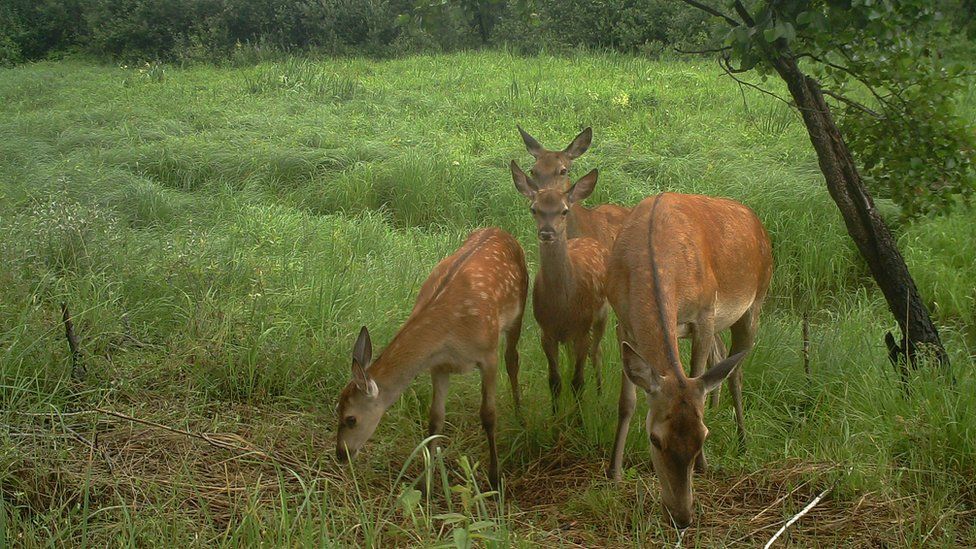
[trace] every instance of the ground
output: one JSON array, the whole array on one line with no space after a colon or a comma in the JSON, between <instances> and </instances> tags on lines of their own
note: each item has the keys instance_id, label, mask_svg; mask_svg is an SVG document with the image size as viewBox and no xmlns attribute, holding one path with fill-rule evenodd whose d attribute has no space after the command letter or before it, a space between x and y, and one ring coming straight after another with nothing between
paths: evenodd
<instances>
[{"instance_id":1,"label":"ground","mask_svg":"<svg viewBox=\"0 0 976 549\"><path fill-rule=\"evenodd\" d=\"M594 127L594 145L572 168L576 178L598 166L601 180L587 203L632 203L664 189L727 196L752 206L771 232L776 268L755 351L744 363L747 447L739 448L729 399L707 412L709 471L695 479L697 520L680 541L683 547L757 546L820 493L827 495L780 538L786 547L976 546L976 380L973 375L976 334L976 229L970 209L904 224L891 202L879 199L941 330L953 363L956 384L928 367L915 375L907 392L885 357L883 334L896 328L828 197L801 123L786 107L751 90L740 90L711 63L600 54L523 57L487 52L388 60L285 58L223 66L118 66L77 60L46 62L0 71L0 534L15 545L440 545L655 546L679 542L662 517L639 407L627 448L625 480L615 485L604 478L616 415L620 366L610 327L604 344L606 388L598 395L590 378L579 404L565 391L560 414L553 418L537 326L528 316L521 344L525 420L516 419L504 379L499 384L503 493L487 493L476 375L452 380L444 456L427 457L419 450L426 428L429 380L419 377L393 407L353 467L335 463L335 397L350 377L350 352L360 325L368 324L378 353L406 317L425 275L475 227L499 225L522 241L534 274L538 258L532 219L507 170L509 159L531 164L514 127L518 122L551 149L564 146L586 125ZM67 304L82 348L73 378L60 304ZM800 334L803 317L809 318L811 355L805 372ZM426 468L434 482L424 494L412 488ZM959 105L976 114L976 88Z\"/></svg>"}]
</instances>

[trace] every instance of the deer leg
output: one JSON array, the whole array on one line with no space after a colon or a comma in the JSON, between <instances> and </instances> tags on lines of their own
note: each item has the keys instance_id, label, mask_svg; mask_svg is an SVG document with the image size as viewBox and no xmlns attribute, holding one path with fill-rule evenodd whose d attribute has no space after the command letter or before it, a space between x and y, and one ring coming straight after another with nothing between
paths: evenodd
<instances>
[{"instance_id":1,"label":"deer leg","mask_svg":"<svg viewBox=\"0 0 976 549\"><path fill-rule=\"evenodd\" d=\"M754 304L744 316L731 326L732 338L732 345L730 353L735 354L752 349L757 328L759 304ZM730 376L728 380L730 391L732 397L741 448L744 449L746 445L746 435L742 402L743 367L741 363Z\"/></svg>"},{"instance_id":2,"label":"deer leg","mask_svg":"<svg viewBox=\"0 0 976 549\"><path fill-rule=\"evenodd\" d=\"M716 332L715 337L715 341L710 358L706 367L709 369L720 361L725 359L728 355L725 344L720 334ZM718 387L712 391L709 396L711 408L717 408L719 404L720 398L721 387Z\"/></svg>"},{"instance_id":3,"label":"deer leg","mask_svg":"<svg viewBox=\"0 0 976 549\"><path fill-rule=\"evenodd\" d=\"M558 411L558 401L561 390L561 380L558 361L558 342L553 338L543 334L542 339L542 346L548 363L549 379L549 385L552 398L552 406L554 414Z\"/></svg>"},{"instance_id":4,"label":"deer leg","mask_svg":"<svg viewBox=\"0 0 976 549\"><path fill-rule=\"evenodd\" d=\"M431 401L429 417L428 436L438 435L442 433L445 423L445 412L447 395L449 383L449 373L436 368L431 368L431 377L433 392ZM431 471L429 468L425 473L415 480L414 487L426 494L429 486L432 481ZM431 456L436 456L440 446L440 438L428 441L428 450Z\"/></svg>"},{"instance_id":5,"label":"deer leg","mask_svg":"<svg viewBox=\"0 0 976 549\"><path fill-rule=\"evenodd\" d=\"M622 372L621 388L618 403L618 424L612 452L610 467L608 476L618 483L622 478L622 471L623 455L631 419L635 409L637 394L636 386L631 382L625 372ZM617 331L618 343L623 343L623 328L618 325Z\"/></svg>"},{"instance_id":6,"label":"deer leg","mask_svg":"<svg viewBox=\"0 0 976 549\"><path fill-rule=\"evenodd\" d=\"M612 453L609 475L614 481L618 482L622 480L622 470L623 456L631 419L634 413L637 395L636 386L627 377L626 373L622 373L621 388L618 403L618 423Z\"/></svg>"},{"instance_id":7,"label":"deer leg","mask_svg":"<svg viewBox=\"0 0 976 549\"><path fill-rule=\"evenodd\" d=\"M592 339L590 347L590 359L595 373L597 394L602 395L602 373L603 365L601 344L605 331L607 322L608 306L605 304L598 314L592 326Z\"/></svg>"},{"instance_id":8,"label":"deer leg","mask_svg":"<svg viewBox=\"0 0 976 549\"><path fill-rule=\"evenodd\" d=\"M438 435L442 432L444 427L446 414L446 402L449 383L449 373L433 369L431 373L433 392L430 410L428 436ZM429 442L429 449L432 455L436 453L436 451L439 446L439 439L435 439Z\"/></svg>"},{"instance_id":9,"label":"deer leg","mask_svg":"<svg viewBox=\"0 0 976 549\"><path fill-rule=\"evenodd\" d=\"M588 353L590 349L590 334L588 329L573 339L574 371L574 375L572 381L572 388L577 399L580 399L585 379L585 365Z\"/></svg>"},{"instance_id":10,"label":"deer leg","mask_svg":"<svg viewBox=\"0 0 976 549\"><path fill-rule=\"evenodd\" d=\"M496 422L496 403L495 399L497 370L497 359L493 353L491 357L483 362L481 367L482 377L482 400L480 413L482 424L487 437L489 449L489 468L488 473L490 486L494 489L498 489L499 483L498 456L495 436Z\"/></svg>"},{"instance_id":11,"label":"deer leg","mask_svg":"<svg viewBox=\"0 0 976 549\"><path fill-rule=\"evenodd\" d=\"M522 317L521 313L506 332L505 364L511 386L514 404L517 416L522 419L520 388L518 382L519 366L519 355L517 347L521 333Z\"/></svg>"},{"instance_id":12,"label":"deer leg","mask_svg":"<svg viewBox=\"0 0 976 549\"><path fill-rule=\"evenodd\" d=\"M697 323L693 329L693 335L691 357L691 372L692 376L697 378L703 374L705 370L706 364L713 352L714 346L714 323L712 315L708 315ZM701 472L705 471L707 467L707 460L706 460L704 449L698 455L696 459L695 466L696 471Z\"/></svg>"}]
</instances>

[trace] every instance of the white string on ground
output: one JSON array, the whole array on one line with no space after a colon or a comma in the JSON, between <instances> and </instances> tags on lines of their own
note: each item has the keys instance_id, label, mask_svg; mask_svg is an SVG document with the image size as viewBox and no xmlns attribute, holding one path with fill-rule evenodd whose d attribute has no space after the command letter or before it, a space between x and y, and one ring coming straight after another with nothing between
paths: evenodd
<instances>
[{"instance_id":1,"label":"white string on ground","mask_svg":"<svg viewBox=\"0 0 976 549\"><path fill-rule=\"evenodd\" d=\"M824 496L832 489L828 487L815 498L803 509L795 515L780 528L765 545L763 549L769 549L776 540L794 523L800 518L806 514L821 501Z\"/></svg>"}]
</instances>

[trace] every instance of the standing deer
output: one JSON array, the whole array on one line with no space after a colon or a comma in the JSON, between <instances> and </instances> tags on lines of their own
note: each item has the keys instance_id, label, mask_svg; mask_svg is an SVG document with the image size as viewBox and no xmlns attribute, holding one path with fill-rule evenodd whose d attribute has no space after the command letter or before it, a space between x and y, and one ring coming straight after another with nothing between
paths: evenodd
<instances>
[{"instance_id":1,"label":"standing deer","mask_svg":"<svg viewBox=\"0 0 976 549\"><path fill-rule=\"evenodd\" d=\"M745 434L742 406L742 369L736 367L753 345L760 309L767 292L772 272L771 242L761 222L748 207L730 200L693 195L666 193L641 201L619 235L609 259L608 297L619 319L618 333L624 369L619 402L619 420L610 469L611 477L620 480L624 447L636 400L636 386L646 391L649 407L646 419L652 463L660 481L663 505L678 528L688 527L693 518L692 476L694 465L704 468L703 444L708 432L703 422L704 396L728 378L740 439L744 444ZM732 356L703 371L714 346L713 335L727 328L732 328ZM692 338L692 377L686 377L679 359L678 337Z\"/></svg>"},{"instance_id":2,"label":"standing deer","mask_svg":"<svg viewBox=\"0 0 976 549\"><path fill-rule=\"evenodd\" d=\"M562 151L552 151L545 148L541 143L519 126L516 126L528 151L536 160L529 172L539 188L553 188L568 189L569 180L566 176L574 160L587 151L592 141L592 129L587 127ZM567 222L568 238L587 237L597 240L609 251L633 208L610 204L606 204L588 208L580 204L574 204L570 207ZM720 334L715 334L714 346L708 361L709 367L724 359L728 353ZM711 406L718 406L720 391L716 390L711 395Z\"/></svg>"},{"instance_id":3,"label":"standing deer","mask_svg":"<svg viewBox=\"0 0 976 549\"><path fill-rule=\"evenodd\" d=\"M496 407L497 349L501 333L506 335L505 360L516 409L520 412L520 391L518 385L519 358L517 349L528 285L528 276L523 249L512 236L497 227L474 231L456 252L439 263L422 286L411 314L381 355L373 362L370 336L364 325L353 350L352 379L340 393L337 409L339 423L336 450L337 460L344 462L353 457L373 434L383 414L398 398L412 380L422 373L430 372L433 388L429 428L430 435L440 434L445 424L445 405L450 375L480 370L482 383L481 420L487 436L490 455L489 478L492 487L498 487L498 460L495 439Z\"/></svg>"},{"instance_id":4,"label":"standing deer","mask_svg":"<svg viewBox=\"0 0 976 549\"><path fill-rule=\"evenodd\" d=\"M563 151L552 151L545 148L532 136L517 126L519 132L528 151L535 159L534 165L530 168L529 173L540 189L554 187L564 190L568 188L569 180L567 176L574 160L586 152L592 142L592 128L585 128ZM614 239L631 211L631 208L610 204L599 205L590 209L579 204L573 204L569 210L567 227L569 238L588 237L597 240L609 251L612 247Z\"/></svg>"},{"instance_id":5,"label":"standing deer","mask_svg":"<svg viewBox=\"0 0 976 549\"><path fill-rule=\"evenodd\" d=\"M575 365L572 387L577 395L581 392L584 379L584 364L588 354L595 371L598 393L602 390L602 357L600 345L606 326L608 307L605 290L607 249L597 240L590 238L567 238L567 218L571 207L591 194L597 182L598 172L594 169L566 190L564 184L540 189L535 181L527 176L513 159L510 165L515 186L531 203L530 209L537 226L540 255L540 266L533 285L533 311L542 332L542 346L547 358L553 410L556 411L558 398L561 391L561 379L559 369L559 345L569 343L574 355Z\"/></svg>"}]
</instances>

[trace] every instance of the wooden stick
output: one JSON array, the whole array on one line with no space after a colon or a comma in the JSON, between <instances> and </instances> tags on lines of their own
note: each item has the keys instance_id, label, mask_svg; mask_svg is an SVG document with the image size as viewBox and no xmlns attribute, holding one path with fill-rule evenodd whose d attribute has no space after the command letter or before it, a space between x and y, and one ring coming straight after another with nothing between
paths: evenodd
<instances>
[{"instance_id":1,"label":"wooden stick","mask_svg":"<svg viewBox=\"0 0 976 549\"><path fill-rule=\"evenodd\" d=\"M86 376L84 366L81 362L81 355L78 337L75 333L74 328L69 309L66 303L62 302L60 305L62 314L62 320L65 328L65 332L71 354L71 376L77 379L82 379Z\"/></svg>"},{"instance_id":2,"label":"wooden stick","mask_svg":"<svg viewBox=\"0 0 976 549\"><path fill-rule=\"evenodd\" d=\"M821 501L824 496L830 491L831 487L828 487L815 498L803 509L795 515L780 528L764 546L764 549L769 549L776 540L794 523L800 518L806 514Z\"/></svg>"},{"instance_id":3,"label":"wooden stick","mask_svg":"<svg viewBox=\"0 0 976 549\"><path fill-rule=\"evenodd\" d=\"M805 313L802 320L802 350L804 371L808 377L810 374L810 349L809 326L808 315Z\"/></svg>"}]
</instances>

